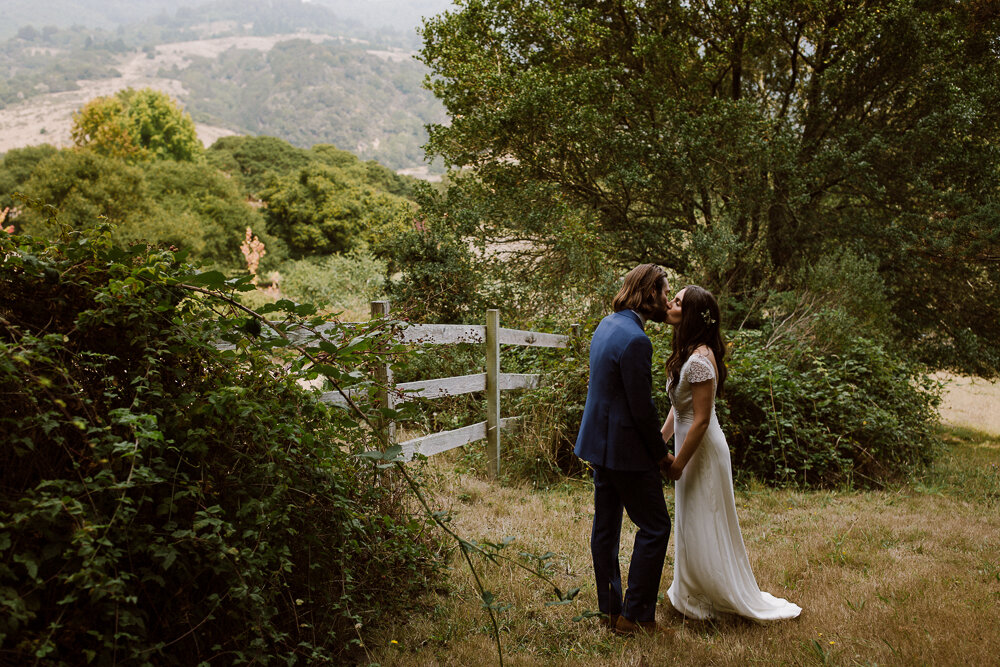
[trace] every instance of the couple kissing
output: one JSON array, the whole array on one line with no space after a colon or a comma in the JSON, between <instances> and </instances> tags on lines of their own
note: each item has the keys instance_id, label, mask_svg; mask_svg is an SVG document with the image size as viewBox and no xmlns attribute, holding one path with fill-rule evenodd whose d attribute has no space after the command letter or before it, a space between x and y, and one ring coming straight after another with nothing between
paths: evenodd
<instances>
[{"instance_id":1,"label":"couple kissing","mask_svg":"<svg viewBox=\"0 0 1000 667\"><path fill-rule=\"evenodd\" d=\"M722 393L727 374L718 303L709 290L691 284L672 296L664 269L650 263L632 268L613 301L613 312L602 320L593 334L590 350L590 374L587 398L575 452L593 471L594 509L591 546L599 610L606 625L619 634L670 631L655 622L655 609L671 526L662 487L664 477L675 481L675 545L674 576L666 595L675 609L686 617L701 620L732 613L760 622L794 618L802 612L800 606L760 591L751 569L737 519L729 449L715 412L715 399ZM644 330L649 320L673 326L672 352L666 366L670 411L661 425L652 397L652 345ZM638 529L629 566L627 586L623 593L619 560L620 536L624 510ZM674 452L667 451L669 439L674 438Z\"/></svg>"}]
</instances>

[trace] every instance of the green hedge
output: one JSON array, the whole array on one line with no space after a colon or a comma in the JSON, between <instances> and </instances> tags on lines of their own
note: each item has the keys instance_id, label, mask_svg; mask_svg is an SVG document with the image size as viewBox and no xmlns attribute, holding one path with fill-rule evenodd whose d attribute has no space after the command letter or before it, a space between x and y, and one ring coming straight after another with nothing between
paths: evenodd
<instances>
[{"instance_id":1,"label":"green hedge","mask_svg":"<svg viewBox=\"0 0 1000 667\"><path fill-rule=\"evenodd\" d=\"M720 416L733 457L734 473L744 477L751 475L775 485L828 486L847 484L865 486L885 484L930 461L938 450L934 428L938 420L939 388L922 367L878 342L857 337L836 354L810 355L807 347L794 356L785 346L766 347L763 337L752 332L734 337L729 367L730 378Z\"/></svg>"},{"instance_id":2,"label":"green hedge","mask_svg":"<svg viewBox=\"0 0 1000 667\"><path fill-rule=\"evenodd\" d=\"M330 409L299 389L268 352L254 351L242 337L236 351L219 352L212 342L225 334L205 301L170 284L192 270L169 251L113 248L106 235L92 239L76 236L56 246L0 233L0 589L0 662L25 664L41 657L48 664L74 664L323 663L349 661L370 622L406 607L436 571L424 521L410 517L389 474L352 455L364 446L365 432L346 412Z\"/></svg>"},{"instance_id":3,"label":"green hedge","mask_svg":"<svg viewBox=\"0 0 1000 667\"><path fill-rule=\"evenodd\" d=\"M923 368L884 343L852 336L835 353L817 350L815 341L794 338L770 346L759 331L736 332L727 359L729 374L725 395L716 408L731 451L734 475L744 481L755 478L769 484L817 487L884 485L929 462L939 449L935 434L939 388ZM544 386L521 396L511 413L530 415L523 430L504 441L504 466L510 475L538 483L550 483L565 474L576 475L583 469L572 453L587 395L589 338L597 322L591 322L570 349L545 361ZM664 364L670 349L670 333L652 330L654 348L653 393L660 414L665 417L670 407L665 388Z\"/></svg>"}]
</instances>

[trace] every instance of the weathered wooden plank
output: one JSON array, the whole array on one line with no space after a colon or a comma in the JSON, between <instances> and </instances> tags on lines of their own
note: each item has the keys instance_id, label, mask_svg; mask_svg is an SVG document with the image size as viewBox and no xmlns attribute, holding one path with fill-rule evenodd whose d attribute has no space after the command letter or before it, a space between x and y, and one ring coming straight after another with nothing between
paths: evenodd
<instances>
[{"instance_id":1,"label":"weathered wooden plank","mask_svg":"<svg viewBox=\"0 0 1000 667\"><path fill-rule=\"evenodd\" d=\"M436 398L471 393L485 390L486 384L486 373L469 375L402 383L395 387L405 392L402 397L397 397L397 401L402 402L408 401L418 398Z\"/></svg>"},{"instance_id":2,"label":"weathered wooden plank","mask_svg":"<svg viewBox=\"0 0 1000 667\"><path fill-rule=\"evenodd\" d=\"M499 342L502 344L564 348L569 345L570 336L502 328L499 331Z\"/></svg>"},{"instance_id":3,"label":"weathered wooden plank","mask_svg":"<svg viewBox=\"0 0 1000 667\"><path fill-rule=\"evenodd\" d=\"M429 456L446 451L473 442L484 439L486 435L486 422L482 421L469 426L417 438L401 443L404 459L408 460L418 453Z\"/></svg>"},{"instance_id":4,"label":"weathered wooden plank","mask_svg":"<svg viewBox=\"0 0 1000 667\"><path fill-rule=\"evenodd\" d=\"M499 388L502 390L527 389L533 389L538 387L540 382L541 374L521 374L501 373L499 377Z\"/></svg>"},{"instance_id":5,"label":"weathered wooden plank","mask_svg":"<svg viewBox=\"0 0 1000 667\"><path fill-rule=\"evenodd\" d=\"M524 416L520 415L518 416L509 417L505 418L501 418L499 424L501 429L507 428L515 425L522 420L523 420Z\"/></svg>"},{"instance_id":6,"label":"weathered wooden plank","mask_svg":"<svg viewBox=\"0 0 1000 667\"><path fill-rule=\"evenodd\" d=\"M486 403L487 425L486 429L487 445L487 468L489 477L493 479L497 478L500 472L501 442L499 423L500 419L500 340L499 309L488 309L486 315L486 332L485 345L487 373L486 388Z\"/></svg>"},{"instance_id":7,"label":"weathered wooden plank","mask_svg":"<svg viewBox=\"0 0 1000 667\"><path fill-rule=\"evenodd\" d=\"M461 343L481 344L485 339L485 327L480 325L419 324L408 325L401 332L399 342L415 344L430 344L443 345ZM563 348L567 347L570 337L565 335L499 328L499 340L501 344ZM285 333L291 342L300 345L316 345L320 339L311 331L304 329L296 329ZM316 327L318 333L326 335L329 331L338 327L350 327L351 323L327 323ZM265 327L261 335L265 338L278 337L275 333ZM332 337L334 344L343 344L344 335ZM220 349L233 349L232 344L220 343Z\"/></svg>"},{"instance_id":8,"label":"weathered wooden plank","mask_svg":"<svg viewBox=\"0 0 1000 667\"><path fill-rule=\"evenodd\" d=\"M437 344L473 343L482 343L485 338L485 327L478 325L423 324L414 324L402 329L401 342L410 343Z\"/></svg>"},{"instance_id":9,"label":"weathered wooden plank","mask_svg":"<svg viewBox=\"0 0 1000 667\"><path fill-rule=\"evenodd\" d=\"M420 398L434 399L477 392L486 390L486 373L468 375L403 383L397 384L396 388L403 391L403 395L393 394L397 404ZM530 389L537 388L541 378L541 374L513 374L501 373L499 377L499 390ZM346 406L346 401L337 390L321 393L320 400L325 403ZM350 390L346 392L355 400L367 393L367 389L357 390Z\"/></svg>"},{"instance_id":10,"label":"weathered wooden plank","mask_svg":"<svg viewBox=\"0 0 1000 667\"><path fill-rule=\"evenodd\" d=\"M348 405L341 392L335 391L324 392L320 395L319 400L324 403L338 405L346 407ZM362 390L356 390L348 389L344 391L352 400L357 401L360 397L368 394L367 388Z\"/></svg>"}]
</instances>

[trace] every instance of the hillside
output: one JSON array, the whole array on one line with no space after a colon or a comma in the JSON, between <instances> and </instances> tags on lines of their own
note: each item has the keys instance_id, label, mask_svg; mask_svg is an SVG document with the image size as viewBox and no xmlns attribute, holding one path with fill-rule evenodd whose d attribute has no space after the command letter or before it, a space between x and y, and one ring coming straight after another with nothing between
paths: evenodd
<instances>
[{"instance_id":1,"label":"hillside","mask_svg":"<svg viewBox=\"0 0 1000 667\"><path fill-rule=\"evenodd\" d=\"M290 1L272 3L219 2L119 28L112 32L96 29L24 29L0 46L0 107L0 153L21 146L49 143L59 146L68 145L72 113L89 99L128 87L151 87L177 98L198 122L199 136L206 145L228 134L273 135L301 147L328 142L397 169L421 170L423 163L424 124L444 121L443 107L421 86L427 70L390 36L368 33L323 7Z\"/></svg>"},{"instance_id":2,"label":"hillside","mask_svg":"<svg viewBox=\"0 0 1000 667\"><path fill-rule=\"evenodd\" d=\"M133 23L145 20L167 11L174 11L179 5L192 4L170 0L47 0L41 3L34 0L5 0L0 6L0 39L7 39L16 35L18 31L26 26L52 26L66 28L76 25L91 28L112 29L123 23Z\"/></svg>"}]
</instances>

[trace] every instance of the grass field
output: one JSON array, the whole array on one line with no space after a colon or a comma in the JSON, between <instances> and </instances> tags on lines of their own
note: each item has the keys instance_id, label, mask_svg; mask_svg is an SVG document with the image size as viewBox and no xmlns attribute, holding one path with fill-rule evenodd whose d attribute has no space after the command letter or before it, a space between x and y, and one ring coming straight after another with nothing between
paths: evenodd
<instances>
[{"instance_id":1,"label":"grass field","mask_svg":"<svg viewBox=\"0 0 1000 667\"><path fill-rule=\"evenodd\" d=\"M945 452L926 473L899 487L878 491L795 491L753 487L736 490L741 524L754 572L762 589L795 602L805 609L800 619L763 626L732 617L712 622L688 622L664 601L659 606L658 621L676 630L671 637L620 638L602 629L593 618L574 622L573 617L596 608L588 541L592 514L591 489L586 481L569 481L547 490L502 486L460 472L456 457L435 457L429 466L437 506L452 510L456 531L467 537L498 541L507 535L517 537L507 551L554 552L553 567L560 587L581 586L579 597L569 606L545 606L553 598L541 583L513 568L479 564L486 587L511 607L500 614L505 663L512 665L582 664L601 665L717 664L870 665L1000 665L1000 428L949 419L955 401L963 402L969 413L991 416L1000 403L980 386L952 387L943 409ZM440 590L420 601L408 618L386 619L367 637L368 660L384 665L471 665L497 662L487 616L458 552L448 555L450 570ZM672 540L660 592L665 592L672 576ZM634 527L627 521L622 545L630 545ZM667 487L668 507L672 508L672 488ZM623 576L629 549L623 548Z\"/></svg>"}]
</instances>

